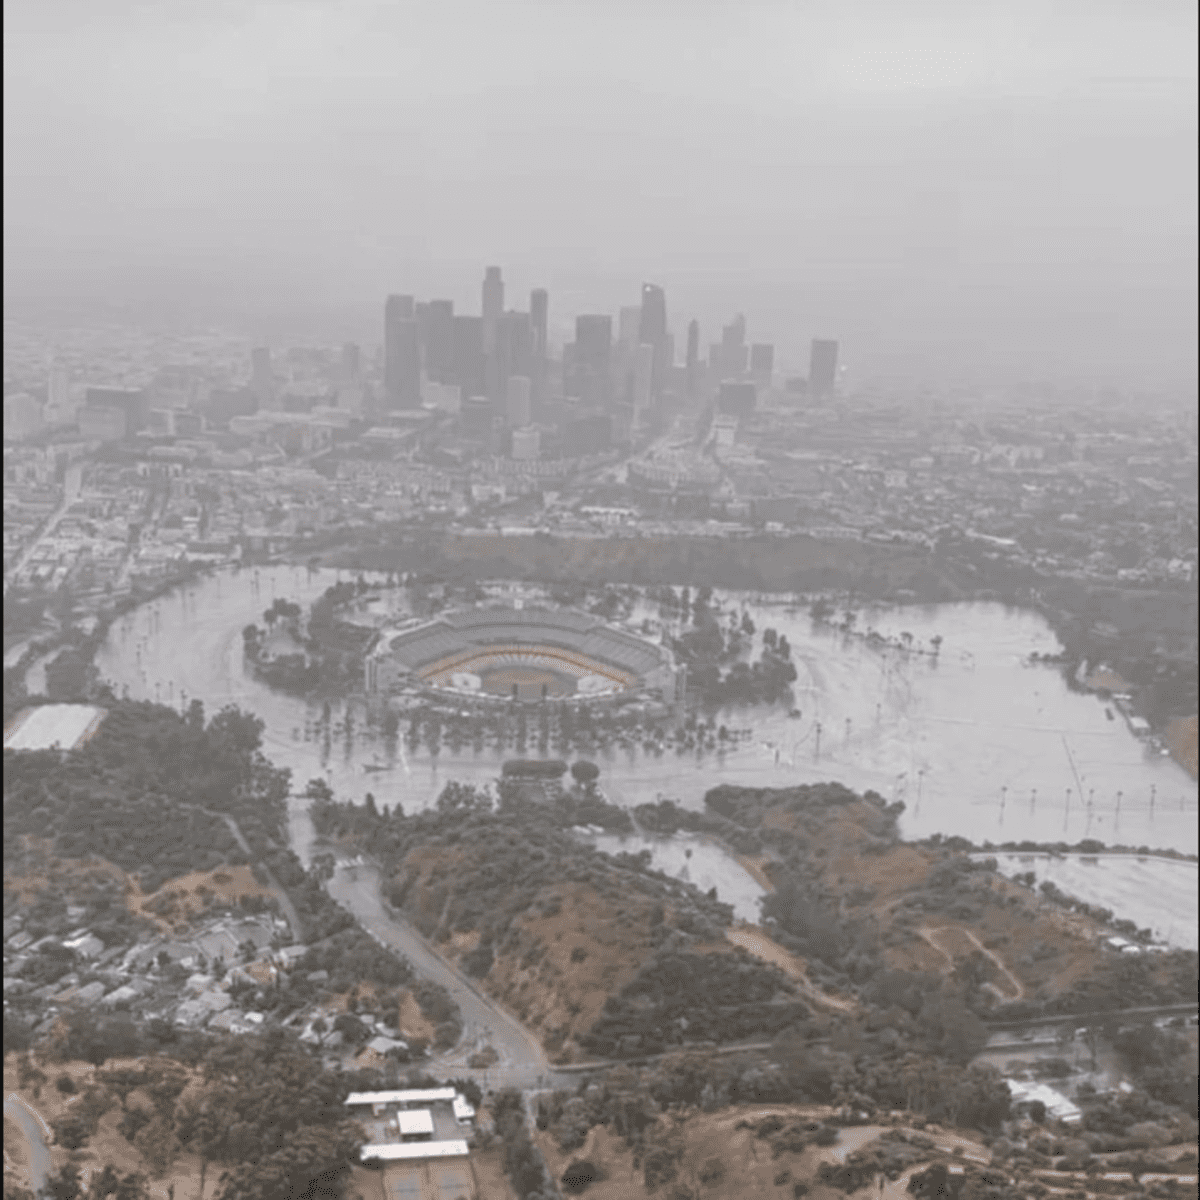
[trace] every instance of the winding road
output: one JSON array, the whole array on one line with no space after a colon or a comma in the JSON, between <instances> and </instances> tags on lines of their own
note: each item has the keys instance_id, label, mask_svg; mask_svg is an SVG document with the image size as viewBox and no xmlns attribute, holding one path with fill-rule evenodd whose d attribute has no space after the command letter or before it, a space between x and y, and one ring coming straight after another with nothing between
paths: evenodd
<instances>
[{"instance_id":1,"label":"winding road","mask_svg":"<svg viewBox=\"0 0 1200 1200\"><path fill-rule=\"evenodd\" d=\"M500 1057L498 1062L486 1070L468 1068L463 1051L452 1051L431 1064L480 1078L490 1087L514 1086L523 1090L551 1085L552 1071L539 1041L520 1022L491 999L437 951L409 924L386 910L381 896L379 870L372 865L340 862L327 885L330 895L353 915L364 930L378 942L405 955L419 974L445 987L459 1006L466 1030L486 1031L486 1040Z\"/></svg>"},{"instance_id":2,"label":"winding road","mask_svg":"<svg viewBox=\"0 0 1200 1200\"><path fill-rule=\"evenodd\" d=\"M36 1196L40 1192L50 1171L51 1159L47 1141L50 1132L41 1116L19 1094L13 1093L6 1098L4 1105L5 1118L12 1118L20 1128L29 1148L29 1181Z\"/></svg>"}]
</instances>

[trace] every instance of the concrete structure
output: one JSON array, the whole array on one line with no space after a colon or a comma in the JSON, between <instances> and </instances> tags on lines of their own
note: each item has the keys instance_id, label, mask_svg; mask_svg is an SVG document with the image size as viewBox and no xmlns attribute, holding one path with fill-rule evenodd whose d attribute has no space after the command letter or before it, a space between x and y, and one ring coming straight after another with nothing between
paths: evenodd
<instances>
[{"instance_id":1,"label":"concrete structure","mask_svg":"<svg viewBox=\"0 0 1200 1200\"><path fill-rule=\"evenodd\" d=\"M530 297L530 319L533 338L533 354L536 362L544 360L548 354L548 291L539 288L532 291Z\"/></svg>"},{"instance_id":2,"label":"concrete structure","mask_svg":"<svg viewBox=\"0 0 1200 1200\"><path fill-rule=\"evenodd\" d=\"M719 413L743 418L754 413L757 403L757 389L755 383L751 381L725 380L720 384L717 406Z\"/></svg>"},{"instance_id":3,"label":"concrete structure","mask_svg":"<svg viewBox=\"0 0 1200 1200\"><path fill-rule=\"evenodd\" d=\"M114 388L110 387L89 387L85 394L85 408L118 409L123 413L125 421L125 436L129 437L146 427L149 413L149 397L143 389Z\"/></svg>"},{"instance_id":4,"label":"concrete structure","mask_svg":"<svg viewBox=\"0 0 1200 1200\"><path fill-rule=\"evenodd\" d=\"M20 441L39 432L44 426L43 406L27 393L14 393L4 397L4 426L3 435L5 440Z\"/></svg>"},{"instance_id":5,"label":"concrete structure","mask_svg":"<svg viewBox=\"0 0 1200 1200\"><path fill-rule=\"evenodd\" d=\"M425 689L481 701L550 701L584 697L591 699L657 695L670 704L682 694L682 675L667 648L611 626L592 615L571 610L490 606L450 611L383 640L365 665L365 682L368 692L381 695L398 687Z\"/></svg>"},{"instance_id":6,"label":"concrete structure","mask_svg":"<svg viewBox=\"0 0 1200 1200\"><path fill-rule=\"evenodd\" d=\"M755 343L750 347L749 369L756 382L764 386L769 386L773 375L774 355L774 348L773 344Z\"/></svg>"},{"instance_id":7,"label":"concrete structure","mask_svg":"<svg viewBox=\"0 0 1200 1200\"><path fill-rule=\"evenodd\" d=\"M577 317L572 367L572 394L578 395L585 406L607 407L611 400L612 318L606 314L585 314Z\"/></svg>"},{"instance_id":8,"label":"concrete structure","mask_svg":"<svg viewBox=\"0 0 1200 1200\"><path fill-rule=\"evenodd\" d=\"M836 387L838 344L837 340L813 339L811 344L808 389L811 396L823 397L831 395Z\"/></svg>"},{"instance_id":9,"label":"concrete structure","mask_svg":"<svg viewBox=\"0 0 1200 1200\"><path fill-rule=\"evenodd\" d=\"M482 322L482 348L485 356L491 356L495 349L496 323L503 312L504 298L504 288L500 266L488 266L486 270L482 288L481 302Z\"/></svg>"},{"instance_id":10,"label":"concrete structure","mask_svg":"<svg viewBox=\"0 0 1200 1200\"><path fill-rule=\"evenodd\" d=\"M424 368L428 378L436 382L447 384L454 382L454 310L453 301L444 299L430 300L426 308L423 347Z\"/></svg>"},{"instance_id":11,"label":"concrete structure","mask_svg":"<svg viewBox=\"0 0 1200 1200\"><path fill-rule=\"evenodd\" d=\"M618 313L618 325L617 340L619 345L627 350L631 350L638 345L642 316L641 306L622 306Z\"/></svg>"},{"instance_id":12,"label":"concrete structure","mask_svg":"<svg viewBox=\"0 0 1200 1200\"><path fill-rule=\"evenodd\" d=\"M541 431L534 426L514 430L512 436L511 456L514 460L523 461L529 461L538 459L540 455L541 441Z\"/></svg>"},{"instance_id":13,"label":"concrete structure","mask_svg":"<svg viewBox=\"0 0 1200 1200\"><path fill-rule=\"evenodd\" d=\"M650 345L653 349L651 391L656 396L661 393L673 356L673 344L668 336L665 292L661 287L645 282L642 286L642 301L638 340L640 345Z\"/></svg>"},{"instance_id":14,"label":"concrete structure","mask_svg":"<svg viewBox=\"0 0 1200 1200\"><path fill-rule=\"evenodd\" d=\"M686 366L687 388L689 397L694 397L698 389L700 373L699 354L699 328L698 321L694 319L689 323L686 356Z\"/></svg>"},{"instance_id":15,"label":"concrete structure","mask_svg":"<svg viewBox=\"0 0 1200 1200\"><path fill-rule=\"evenodd\" d=\"M420 386L420 340L412 296L388 296L385 306L384 328L384 393L385 407L391 409L417 408L421 405Z\"/></svg>"},{"instance_id":16,"label":"concrete structure","mask_svg":"<svg viewBox=\"0 0 1200 1200\"><path fill-rule=\"evenodd\" d=\"M515 429L520 429L529 425L532 420L532 381L528 376L514 375L507 380L506 415L509 424Z\"/></svg>"}]
</instances>

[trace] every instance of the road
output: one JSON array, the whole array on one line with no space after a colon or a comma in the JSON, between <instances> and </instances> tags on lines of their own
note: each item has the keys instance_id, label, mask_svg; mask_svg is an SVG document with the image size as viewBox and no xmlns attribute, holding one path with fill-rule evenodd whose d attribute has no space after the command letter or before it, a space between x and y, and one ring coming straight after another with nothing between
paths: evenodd
<instances>
[{"instance_id":1,"label":"road","mask_svg":"<svg viewBox=\"0 0 1200 1200\"><path fill-rule=\"evenodd\" d=\"M222 820L226 824L239 847L252 863L256 863L261 868L276 896L291 928L292 935L297 943L303 944L305 936L304 928L296 910L285 889L280 885L267 864L255 855L234 818L228 814L208 809L200 805L180 804L181 807L198 810L211 817Z\"/></svg>"},{"instance_id":2,"label":"road","mask_svg":"<svg viewBox=\"0 0 1200 1200\"><path fill-rule=\"evenodd\" d=\"M524 1090L553 1084L551 1069L538 1039L434 949L412 926L388 913L381 898L379 872L374 866L339 863L327 886L331 897L348 910L375 940L402 953L420 975L445 987L459 1006L465 1029L481 1031L500 1058L488 1071L467 1069L465 1062L468 1051L452 1051L429 1065L462 1072L481 1080L488 1087L514 1086Z\"/></svg>"},{"instance_id":3,"label":"road","mask_svg":"<svg viewBox=\"0 0 1200 1200\"><path fill-rule=\"evenodd\" d=\"M4 1112L5 1118L12 1118L19 1126L29 1147L29 1178L32 1189L36 1195L40 1192L50 1171L51 1160L46 1138L49 1131L41 1117L22 1097L14 1093L5 1099Z\"/></svg>"},{"instance_id":4,"label":"road","mask_svg":"<svg viewBox=\"0 0 1200 1200\"><path fill-rule=\"evenodd\" d=\"M10 570L4 582L4 593L7 594L10 582L14 580L30 559L45 537L52 533L59 521L67 512L78 496L81 489L82 479L82 466L77 463L68 467L64 476L63 496L60 504L46 520L37 534L26 547Z\"/></svg>"}]
</instances>

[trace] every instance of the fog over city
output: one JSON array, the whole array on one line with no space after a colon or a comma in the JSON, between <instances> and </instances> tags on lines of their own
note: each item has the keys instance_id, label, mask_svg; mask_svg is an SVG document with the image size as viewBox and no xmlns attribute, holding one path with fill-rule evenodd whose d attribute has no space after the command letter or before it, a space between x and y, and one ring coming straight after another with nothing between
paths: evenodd
<instances>
[{"instance_id":1,"label":"fog over city","mask_svg":"<svg viewBox=\"0 0 1200 1200\"><path fill-rule=\"evenodd\" d=\"M1112 1200L1195 1195L1200 1175L1200 628L1197 364L1197 12L1195 0L87 0L10 0L4 10L3 699L4 1200L909 1200Z\"/></svg>"},{"instance_id":2,"label":"fog over city","mask_svg":"<svg viewBox=\"0 0 1200 1200\"><path fill-rule=\"evenodd\" d=\"M837 332L859 379L879 373L981 379L1056 378L1177 388L1196 379L1196 8L1186 0L1041 4L689 2L535 3L75 3L68 0L16 0L5 6L5 278L9 304L71 293L155 316L241 317L253 329L335 327L334 338L375 331L377 297L394 289L472 298L480 262L502 261L514 287L548 286L559 313L614 307L644 276L662 283L678 310L712 327L732 306L753 313L759 333L800 366L810 337Z\"/></svg>"}]
</instances>

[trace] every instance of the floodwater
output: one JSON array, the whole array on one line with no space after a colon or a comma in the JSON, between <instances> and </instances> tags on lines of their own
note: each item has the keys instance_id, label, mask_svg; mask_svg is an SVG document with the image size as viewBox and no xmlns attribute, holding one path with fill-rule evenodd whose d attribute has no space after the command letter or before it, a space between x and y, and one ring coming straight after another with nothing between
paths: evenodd
<instances>
[{"instance_id":1,"label":"floodwater","mask_svg":"<svg viewBox=\"0 0 1200 1200\"><path fill-rule=\"evenodd\" d=\"M612 855L622 853L637 854L644 850L651 852L651 868L676 879L691 883L705 893L716 887L718 899L732 906L737 920L757 923L761 920L760 901L766 892L761 884L724 849L700 835L681 832L667 838L636 835L591 834L579 836L599 850Z\"/></svg>"},{"instance_id":2,"label":"floodwater","mask_svg":"<svg viewBox=\"0 0 1200 1200\"><path fill-rule=\"evenodd\" d=\"M1057 639L1039 615L987 603L859 609L856 628L895 638L908 632L911 648L881 646L813 623L806 610L727 595L726 605L745 606L757 628L755 655L766 626L787 636L798 671L795 718L783 710L732 710L717 717L731 728L753 727L756 735L724 753L614 752L600 759L602 788L612 801L630 806L668 795L689 809L701 810L705 791L719 783L777 788L832 780L906 802L903 836L960 835L974 840L1097 841L1197 852L1197 784L1172 760L1152 752L1093 696L1071 693L1054 667L1022 665L1030 652L1056 653ZM370 790L380 803L417 811L429 806L451 778L481 784L495 779L506 751L408 752L402 737L388 751L367 731L361 701L333 703L330 723L321 724L322 706L272 691L247 674L240 632L279 596L307 605L338 579L356 579L359 573L283 566L215 574L148 604L115 623L96 660L101 675L119 693L181 707L198 697L210 714L233 702L265 721L264 752L278 765L291 768L297 792L313 777L324 777L339 797L359 801ZM311 851L312 833L302 800L295 799L292 816L293 846L303 859ZM929 653L934 635L943 638L937 657ZM642 607L637 620L658 608Z\"/></svg>"},{"instance_id":3,"label":"floodwater","mask_svg":"<svg viewBox=\"0 0 1200 1200\"><path fill-rule=\"evenodd\" d=\"M1140 928L1150 928L1157 941L1179 948L1197 950L1200 913L1197 890L1198 868L1195 862L1119 854L1050 856L1041 854L996 853L999 869L1007 877L1032 871L1038 883L1049 880L1069 895L1087 903L1109 908L1119 917L1134 921Z\"/></svg>"}]
</instances>

